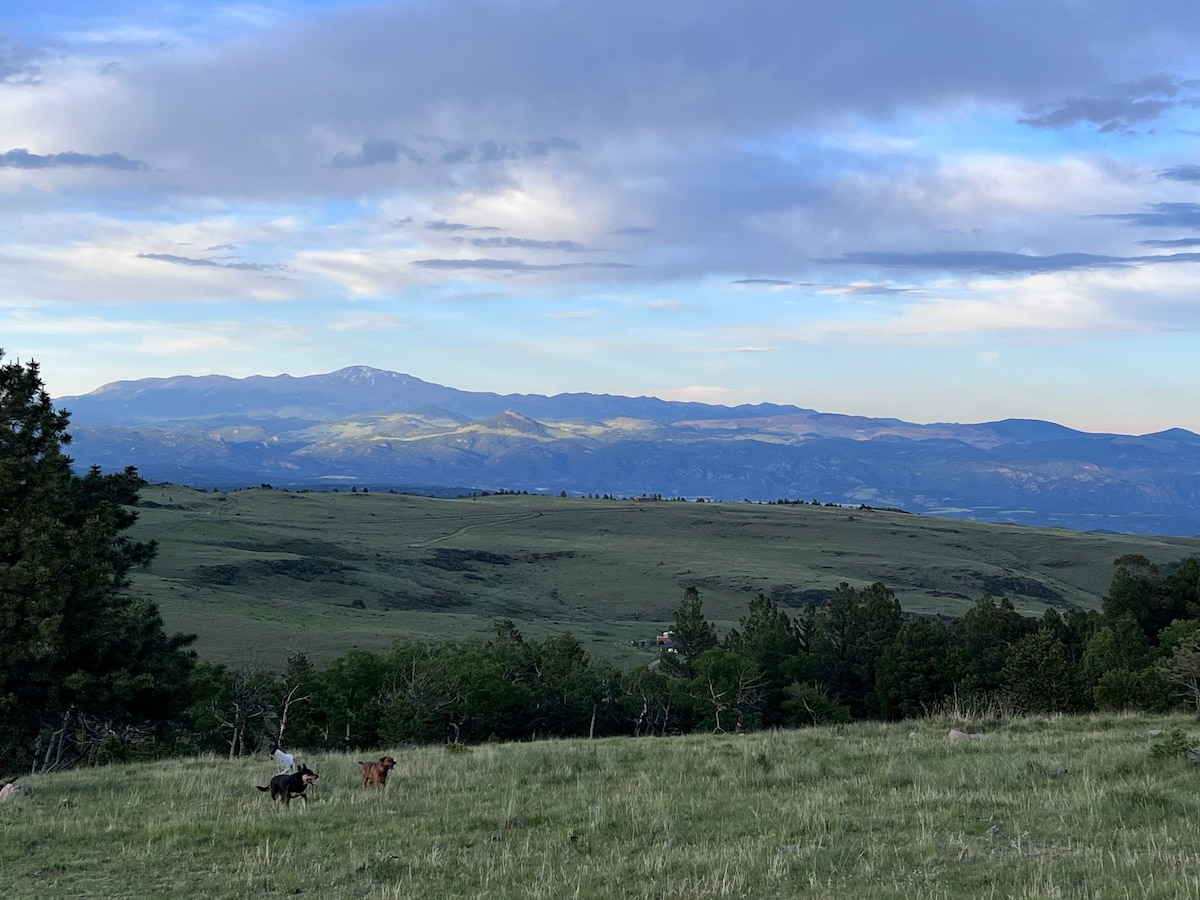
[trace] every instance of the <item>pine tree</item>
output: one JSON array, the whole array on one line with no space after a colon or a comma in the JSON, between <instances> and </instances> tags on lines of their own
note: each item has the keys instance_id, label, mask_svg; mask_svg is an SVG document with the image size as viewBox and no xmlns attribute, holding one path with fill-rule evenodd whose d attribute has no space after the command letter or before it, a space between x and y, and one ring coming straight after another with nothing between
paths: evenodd
<instances>
[{"instance_id":1,"label":"pine tree","mask_svg":"<svg viewBox=\"0 0 1200 900\"><path fill-rule=\"evenodd\" d=\"M192 637L167 635L156 607L128 596L128 571L153 559L154 542L136 542L124 534L137 518L130 506L145 483L132 468L107 477L94 468L84 477L75 475L64 449L70 442L68 412L55 410L43 387L37 364L5 363L0 350L0 767L19 765L45 769L95 759L106 746L143 736L179 709L193 657L186 649Z\"/></svg>"},{"instance_id":2,"label":"pine tree","mask_svg":"<svg viewBox=\"0 0 1200 900\"><path fill-rule=\"evenodd\" d=\"M803 653L803 641L801 627L791 616L768 596L761 592L749 601L748 614L739 620L739 627L730 631L726 636L724 647L753 661L762 673L762 718L765 725L782 725L788 716L783 704L783 690L791 682L808 674L808 659Z\"/></svg>"},{"instance_id":3,"label":"pine tree","mask_svg":"<svg viewBox=\"0 0 1200 900\"><path fill-rule=\"evenodd\" d=\"M673 644L680 662L678 666L689 679L695 674L694 664L697 658L706 651L717 647L719 643L714 625L704 617L699 591L694 587L687 587L681 605L674 610L673 631Z\"/></svg>"}]
</instances>

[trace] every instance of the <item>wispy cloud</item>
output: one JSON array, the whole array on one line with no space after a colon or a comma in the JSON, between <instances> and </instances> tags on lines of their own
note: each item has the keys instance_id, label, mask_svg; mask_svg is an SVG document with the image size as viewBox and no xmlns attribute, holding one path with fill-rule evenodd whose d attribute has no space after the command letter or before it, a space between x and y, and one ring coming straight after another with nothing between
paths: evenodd
<instances>
[{"instance_id":1,"label":"wispy cloud","mask_svg":"<svg viewBox=\"0 0 1200 900\"><path fill-rule=\"evenodd\" d=\"M1188 202L1160 202L1153 205L1146 211L1136 213L1100 214L1099 217L1120 221L1130 225L1153 227L1171 227L1200 228L1200 203Z\"/></svg>"},{"instance_id":2,"label":"wispy cloud","mask_svg":"<svg viewBox=\"0 0 1200 900\"><path fill-rule=\"evenodd\" d=\"M144 171L150 167L144 162L130 159L118 153L92 154L70 151L48 154L34 154L23 148L19 148L0 153L0 168L28 169L33 170L59 168L93 168L117 171Z\"/></svg>"},{"instance_id":3,"label":"wispy cloud","mask_svg":"<svg viewBox=\"0 0 1200 900\"><path fill-rule=\"evenodd\" d=\"M849 296L889 296L911 294L915 292L913 288L897 287L889 284L856 282L851 284L840 286L830 289L832 292Z\"/></svg>"},{"instance_id":4,"label":"wispy cloud","mask_svg":"<svg viewBox=\"0 0 1200 900\"><path fill-rule=\"evenodd\" d=\"M1185 182L1200 183L1200 165L1190 164L1177 166L1164 170L1158 174L1160 178L1168 180Z\"/></svg>"},{"instance_id":5,"label":"wispy cloud","mask_svg":"<svg viewBox=\"0 0 1200 900\"><path fill-rule=\"evenodd\" d=\"M1023 274L1126 267L1155 264L1200 262L1200 253L1183 253L1121 257L1107 256L1085 253L1066 253L1042 256L994 251L954 251L910 252L863 251L848 253L837 259L822 260L828 263L875 266L883 268L926 270L936 272L965 272L991 274Z\"/></svg>"},{"instance_id":6,"label":"wispy cloud","mask_svg":"<svg viewBox=\"0 0 1200 900\"><path fill-rule=\"evenodd\" d=\"M48 56L45 51L18 42L8 35L0 35L0 83L27 84L36 82L41 74L43 64Z\"/></svg>"},{"instance_id":7,"label":"wispy cloud","mask_svg":"<svg viewBox=\"0 0 1200 900\"><path fill-rule=\"evenodd\" d=\"M414 266L427 269L467 271L471 270L521 273L559 271L590 268L595 269L632 269L634 265L617 262L593 262L537 264L513 260L482 258L474 259L421 259L413 261Z\"/></svg>"},{"instance_id":8,"label":"wispy cloud","mask_svg":"<svg viewBox=\"0 0 1200 900\"><path fill-rule=\"evenodd\" d=\"M1159 119L1166 111L1182 106L1194 107L1200 95L1200 81L1180 78L1165 74L1159 74L1136 81L1117 85L1105 92L1089 96L1075 96L1056 103L1045 105L1018 119L1018 123L1035 128L1060 129L1083 124L1094 126L1101 133L1131 133L1135 127Z\"/></svg>"},{"instance_id":9,"label":"wispy cloud","mask_svg":"<svg viewBox=\"0 0 1200 900\"><path fill-rule=\"evenodd\" d=\"M435 137L420 137L407 142L391 138L369 137L355 151L339 151L333 158L331 164L334 168L358 168L370 166L396 164L402 161L419 164L432 160L446 165L479 164L544 158L556 153L576 152L582 149L578 142L560 137L541 138L525 141L507 141L490 138L471 145L446 141ZM412 143L426 146L426 150L413 149Z\"/></svg>"},{"instance_id":10,"label":"wispy cloud","mask_svg":"<svg viewBox=\"0 0 1200 900\"><path fill-rule=\"evenodd\" d=\"M1149 239L1137 241L1137 245L1154 247L1162 249L1178 249L1190 247L1200 247L1200 238L1181 238L1183 239L1161 240L1157 240Z\"/></svg>"},{"instance_id":11,"label":"wispy cloud","mask_svg":"<svg viewBox=\"0 0 1200 900\"><path fill-rule=\"evenodd\" d=\"M244 262L227 262L209 259L187 257L169 254L153 253L138 253L137 258L158 261L182 266L226 269L257 272L276 272L288 268L284 265Z\"/></svg>"},{"instance_id":12,"label":"wispy cloud","mask_svg":"<svg viewBox=\"0 0 1200 900\"><path fill-rule=\"evenodd\" d=\"M467 231L495 231L500 230L494 226L472 226L464 223L441 221L431 221L426 224L426 228L432 231L454 232Z\"/></svg>"},{"instance_id":13,"label":"wispy cloud","mask_svg":"<svg viewBox=\"0 0 1200 900\"><path fill-rule=\"evenodd\" d=\"M472 246L480 248L527 249L552 250L566 252L582 252L587 249L576 242L568 240L539 240L511 237L482 238L458 239Z\"/></svg>"},{"instance_id":14,"label":"wispy cloud","mask_svg":"<svg viewBox=\"0 0 1200 900\"><path fill-rule=\"evenodd\" d=\"M418 164L422 163L426 160L422 155L401 142L391 139L367 138L356 152L341 151L334 156L331 165L335 168L355 168L398 163L401 159Z\"/></svg>"}]
</instances>

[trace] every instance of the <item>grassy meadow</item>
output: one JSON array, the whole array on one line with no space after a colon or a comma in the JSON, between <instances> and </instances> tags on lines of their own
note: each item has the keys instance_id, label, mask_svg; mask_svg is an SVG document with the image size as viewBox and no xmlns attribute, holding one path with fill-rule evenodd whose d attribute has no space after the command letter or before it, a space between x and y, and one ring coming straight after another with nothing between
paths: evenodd
<instances>
[{"instance_id":1,"label":"grassy meadow","mask_svg":"<svg viewBox=\"0 0 1200 900\"><path fill-rule=\"evenodd\" d=\"M255 489L227 493L201 492L172 484L145 488L134 538L158 540L160 555L148 569L134 574L134 592L157 601L169 629L197 633L199 654L213 661L279 667L291 651L302 650L318 664L352 648L384 649L397 640L437 640L492 637L497 623L507 618L537 639L571 630L591 655L631 667L648 659L640 645L669 624L687 586L699 588L707 616L722 634L745 614L748 600L760 590L784 606L798 607L845 581L858 588L882 580L909 612L960 614L985 593L1008 597L1020 611L1037 616L1050 606L1098 608L1119 556L1136 552L1163 566L1200 553L1200 539L1101 534L981 523L844 507L736 503L646 502L516 495L444 499L385 493L313 492Z\"/></svg>"},{"instance_id":2,"label":"grassy meadow","mask_svg":"<svg viewBox=\"0 0 1200 900\"><path fill-rule=\"evenodd\" d=\"M1183 731L1191 744L1200 742L1197 723L1183 717L1095 715L963 721L949 717L756 734L557 741L470 747L380 748L399 760L384 793L361 788L356 756L326 755L307 759L320 776L308 807L283 808L255 789L275 772L270 758L202 758L96 768L22 779L32 792L0 805L0 897L237 897L297 895L352 898L787 897L955 898L968 897L1095 898L1200 898L1200 843L1194 826L1200 811L1200 771L1180 756L1157 758L1150 729ZM947 739L954 727L987 736L962 742Z\"/></svg>"}]
</instances>

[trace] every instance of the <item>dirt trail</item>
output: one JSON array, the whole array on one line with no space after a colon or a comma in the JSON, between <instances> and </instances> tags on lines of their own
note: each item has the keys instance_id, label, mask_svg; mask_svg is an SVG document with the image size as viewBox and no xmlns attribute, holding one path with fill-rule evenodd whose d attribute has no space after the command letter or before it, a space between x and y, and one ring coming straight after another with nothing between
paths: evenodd
<instances>
[{"instance_id":1,"label":"dirt trail","mask_svg":"<svg viewBox=\"0 0 1200 900\"><path fill-rule=\"evenodd\" d=\"M539 517L543 513L527 513L529 514L502 516L486 521L474 521L445 534L425 540L406 544L410 548L418 548L425 547L449 540L468 531L479 528L505 525L520 521Z\"/></svg>"},{"instance_id":2,"label":"dirt trail","mask_svg":"<svg viewBox=\"0 0 1200 900\"><path fill-rule=\"evenodd\" d=\"M408 543L406 546L413 549L429 546L449 540L468 531L479 528L499 526L546 516L544 512L533 512L517 515L499 515L483 521L475 520L443 535L420 541ZM608 509L601 509L587 510L593 514L600 514L620 512L628 512L628 508L615 507Z\"/></svg>"}]
</instances>

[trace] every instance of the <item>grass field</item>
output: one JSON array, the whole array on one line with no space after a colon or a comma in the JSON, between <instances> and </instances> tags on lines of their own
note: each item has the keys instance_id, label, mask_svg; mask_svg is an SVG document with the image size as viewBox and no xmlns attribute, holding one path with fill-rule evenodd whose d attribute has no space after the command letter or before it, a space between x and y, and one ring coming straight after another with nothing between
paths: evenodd
<instances>
[{"instance_id":1,"label":"grass field","mask_svg":"<svg viewBox=\"0 0 1200 900\"><path fill-rule=\"evenodd\" d=\"M442 499L384 493L308 492L256 489L225 494L157 484L146 489L134 537L159 540L160 554L149 570L134 574L134 590L158 602L169 629L198 633L200 655L218 661L280 666L290 651L303 650L320 662L354 648L383 649L394 641L491 637L498 622L509 618L534 638L571 630L591 654L630 666L646 659L638 645L669 624L686 586L700 589L706 614L723 632L745 614L747 602L759 590L794 608L846 581L859 588L879 580L894 589L905 611L959 615L984 593L1009 597L1020 611L1038 615L1049 606L1097 608L1112 579L1114 559L1136 552L1163 566L1200 553L1200 539L1101 534L978 523L845 507L622 501L519 495Z\"/></svg>"},{"instance_id":2,"label":"grass field","mask_svg":"<svg viewBox=\"0 0 1200 900\"><path fill-rule=\"evenodd\" d=\"M1200 771L1181 757L1155 758L1149 729L1181 729L1196 744L1199 730L1190 718L1114 716L961 722L950 718L754 734L486 745L451 753L446 747L383 748L400 762L383 794L361 788L356 762L368 754L320 756L309 760L321 776L308 808L283 809L255 789L275 773L271 759L193 759L82 770L25 779L32 793L0 805L0 897L246 897L295 895L345 898L789 897L954 898L1200 898L1200 854L1195 831ZM948 741L952 726L987 735L979 740Z\"/></svg>"}]
</instances>

